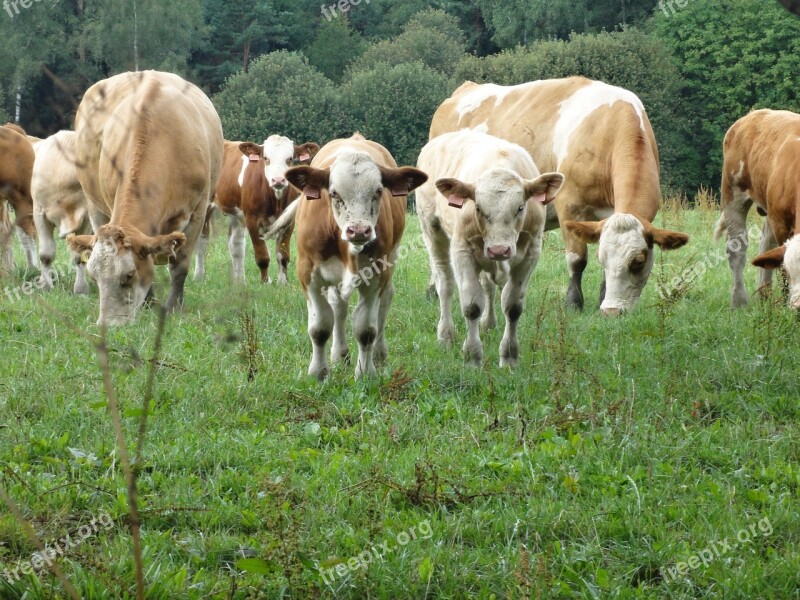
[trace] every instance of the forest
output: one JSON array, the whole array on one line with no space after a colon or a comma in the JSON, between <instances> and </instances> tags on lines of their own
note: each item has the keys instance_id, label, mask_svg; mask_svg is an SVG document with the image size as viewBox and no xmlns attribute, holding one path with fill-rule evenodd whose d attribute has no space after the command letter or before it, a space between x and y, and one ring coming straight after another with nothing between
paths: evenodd
<instances>
[{"instance_id":1,"label":"forest","mask_svg":"<svg viewBox=\"0 0 800 600\"><path fill-rule=\"evenodd\" d=\"M0 119L19 122L33 135L44 136L71 126L75 109L85 89L98 80L126 70L157 69L179 73L201 86L214 99L229 139L263 139L273 132L322 143L356 129L389 147L400 162L413 162L426 139L430 118L437 105L465 80L509 84L580 74L631 89L643 99L659 140L664 191L692 196L700 189L718 187L722 136L734 121L756 107L800 109L796 76L800 69L800 20L776 3L751 0L682 1L612 0L603 3L559 0L347 0L327 5L314 0L258 0L245 4L214 0L112 0L105 2L87 0L5 2L0 20Z\"/></svg>"}]
</instances>

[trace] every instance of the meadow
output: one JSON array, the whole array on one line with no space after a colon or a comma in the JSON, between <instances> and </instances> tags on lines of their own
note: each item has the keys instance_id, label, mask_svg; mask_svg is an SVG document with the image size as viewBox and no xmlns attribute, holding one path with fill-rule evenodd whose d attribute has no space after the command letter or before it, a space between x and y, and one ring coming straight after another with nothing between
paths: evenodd
<instances>
[{"instance_id":1,"label":"meadow","mask_svg":"<svg viewBox=\"0 0 800 600\"><path fill-rule=\"evenodd\" d=\"M136 443L151 363L157 366L138 479L144 570L149 598L776 598L800 598L800 372L798 362L800 319L786 307L777 284L772 296L735 312L729 308L731 278L722 243L710 239L718 211L708 203L692 211L673 201L655 222L693 235L688 247L658 256L638 309L620 318L603 318L596 309L601 272L593 249L584 282L588 310L579 314L562 308L567 276L560 232L548 233L520 324L521 361L515 372L497 367L501 328L484 335L485 363L481 369L464 368L460 350L465 325L456 311L459 343L447 351L436 344L437 303L426 298L428 268L416 217L410 216L404 240L411 251L395 268L397 292L388 322L389 361L376 380L353 382L353 365L337 365L322 385L306 376L311 347L306 333L306 308L292 264L289 287L261 286L248 243L246 289L232 288L223 222L209 249L206 281L187 282L185 310L167 321L161 351L153 356L159 311L143 308L135 325L107 332L108 357L129 450ZM0 292L0 484L42 541L63 546L58 563L81 598L135 598L134 566L125 481L95 348L98 341L96 287L90 298L74 297L70 275L48 294L37 290L16 300ZM18 518L0 502L0 599L67 598L63 586L46 567L36 575L12 576L38 550ZM13 287L38 275L19 269L0 284ZM160 268L158 296L166 297L167 272ZM747 265L748 289L755 289L756 269ZM690 268L697 276L671 284ZM59 246L59 262L66 269L64 246Z\"/></svg>"}]
</instances>

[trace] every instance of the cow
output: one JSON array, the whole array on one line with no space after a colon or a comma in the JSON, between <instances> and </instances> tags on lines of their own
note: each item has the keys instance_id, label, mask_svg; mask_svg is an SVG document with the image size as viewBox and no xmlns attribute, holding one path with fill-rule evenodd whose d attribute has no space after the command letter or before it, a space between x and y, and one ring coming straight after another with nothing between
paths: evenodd
<instances>
[{"instance_id":1,"label":"cow","mask_svg":"<svg viewBox=\"0 0 800 600\"><path fill-rule=\"evenodd\" d=\"M398 248L404 230L407 194L427 180L426 174L413 167L399 167L387 149L357 133L350 138L333 140L324 146L309 165L293 167L286 172L287 181L303 192L267 232L268 239L278 239L294 222L297 230L297 274L307 302L308 316L308 332L312 345L312 357L308 372L322 381L330 371L325 347L332 334L331 363L347 358L349 353L345 332L349 298L357 288L360 298L353 317L353 332L359 347L355 378L376 374L374 360L384 361L389 353L384 330L394 291L392 276Z\"/></svg>"},{"instance_id":2,"label":"cow","mask_svg":"<svg viewBox=\"0 0 800 600\"><path fill-rule=\"evenodd\" d=\"M524 308L528 282L541 253L546 215L545 205L554 200L565 179L561 173L541 174L528 153L520 146L475 130L465 130L436 137L422 149L416 166L431 177L416 193L416 205L426 246L436 271L435 279L440 303L440 317L437 330L438 340L448 346L454 341L455 330L450 309L454 277L458 286L462 312L467 323L467 336L463 346L465 361L474 366L481 366L483 354L478 325L480 317L485 330L495 327L494 303L495 287L502 286L502 308L506 318L505 329L500 346L500 366L516 367L519 356L517 325Z\"/></svg>"},{"instance_id":3,"label":"cow","mask_svg":"<svg viewBox=\"0 0 800 600\"><path fill-rule=\"evenodd\" d=\"M269 253L263 237L269 227L283 211L300 193L288 184L285 175L287 169L295 162L307 165L319 150L319 146L312 141L298 146L285 136L272 135L261 145L250 142L226 142L222 170L215 192L215 204L230 220L228 245L232 261L233 281L238 284L243 284L245 280L244 263L245 227L250 236L263 283L271 283L268 270L270 261ZM276 241L276 252L279 264L278 282L286 285L292 229L288 228L282 239ZM207 245L208 227L204 227L203 234L199 247L194 279L202 279L204 272L203 255Z\"/></svg>"},{"instance_id":4,"label":"cow","mask_svg":"<svg viewBox=\"0 0 800 600\"><path fill-rule=\"evenodd\" d=\"M184 286L191 256L195 248L221 167L223 148L222 126L213 105L200 89L176 75L154 71L121 74L94 84L85 94L79 106L75 122L78 177L87 199L94 235L72 235L68 237L69 246L78 253L89 253L87 272L97 281L100 298L99 326L130 323L150 292L155 264L170 263L171 293L165 307L171 310L182 307Z\"/></svg>"},{"instance_id":5,"label":"cow","mask_svg":"<svg viewBox=\"0 0 800 600\"><path fill-rule=\"evenodd\" d=\"M36 144L34 148L36 157L33 168L31 191L33 202L33 214L39 245L39 256L45 289L52 289L54 276L52 266L56 253L54 230L58 229L59 237L63 239L72 234L90 234L91 230L86 199L78 179L75 150L76 134L72 131L61 131ZM75 294L87 294L89 290L86 278L85 264L79 254L72 252L72 262L76 269L76 278L73 289Z\"/></svg>"},{"instance_id":6,"label":"cow","mask_svg":"<svg viewBox=\"0 0 800 600\"><path fill-rule=\"evenodd\" d=\"M771 270L783 265L788 276L790 292L789 305L794 309L800 309L800 177L797 172L800 165L800 115L792 112L763 109L755 111L740 119L728 130L723 143L724 156L721 191L721 205L722 215L715 229L715 238L719 239L727 229L727 256L733 276L732 307L747 306L748 296L743 277L748 241L746 226L747 215L754 202L761 214L767 217L761 239L760 253L752 262L761 269L759 280L759 290L764 291L771 282Z\"/></svg>"},{"instance_id":7,"label":"cow","mask_svg":"<svg viewBox=\"0 0 800 600\"><path fill-rule=\"evenodd\" d=\"M33 201L31 197L31 179L35 155L33 147L22 129L15 125L0 126L0 273L9 273L14 267L12 240L15 226L19 240L25 255L28 269L38 268L38 262L36 257L35 240L36 233L33 218ZM13 225L10 214L11 207L15 214Z\"/></svg>"},{"instance_id":8,"label":"cow","mask_svg":"<svg viewBox=\"0 0 800 600\"><path fill-rule=\"evenodd\" d=\"M523 146L543 172L562 172L566 181L549 211L546 230L562 228L570 277L566 300L568 306L582 310L584 302L581 280L587 264L587 243L599 243L598 253L604 276L600 294L600 309L604 315L617 315L634 307L649 277L654 261L654 243L667 251L688 243L688 235L652 226L660 203L659 162L656 141L644 107L638 97L628 90L580 77L535 81L513 86L465 82L436 111L430 129L430 139L466 128L482 131Z\"/></svg>"}]
</instances>

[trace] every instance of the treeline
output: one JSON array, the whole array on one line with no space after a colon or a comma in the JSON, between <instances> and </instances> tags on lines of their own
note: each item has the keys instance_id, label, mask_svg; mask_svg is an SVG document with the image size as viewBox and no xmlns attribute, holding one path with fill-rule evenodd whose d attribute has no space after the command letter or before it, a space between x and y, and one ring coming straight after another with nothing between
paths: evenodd
<instances>
[{"instance_id":1,"label":"treeline","mask_svg":"<svg viewBox=\"0 0 800 600\"><path fill-rule=\"evenodd\" d=\"M69 126L81 94L94 81L125 70L153 68L178 72L204 87L220 111L228 139L258 139L279 131L298 140L320 142L358 130L388 146L400 162L413 163L426 140L432 111L465 79L509 85L542 78L582 75L629 88L642 97L655 128L661 153L664 187L692 195L698 186L717 187L721 162L721 141L728 126L752 109L764 106L800 110L796 81L800 57L800 21L775 3L756 0L715 0L689 3L682 9L674 2L619 0L602 4L585 0L461 0L424 1L362 0L343 13L331 2L324 15L317 0L259 0L246 4L209 0L178 0L165 4L154 0L64 1L35 4L11 18L0 13L0 118L13 119L19 112L22 125L41 136Z\"/></svg>"}]
</instances>

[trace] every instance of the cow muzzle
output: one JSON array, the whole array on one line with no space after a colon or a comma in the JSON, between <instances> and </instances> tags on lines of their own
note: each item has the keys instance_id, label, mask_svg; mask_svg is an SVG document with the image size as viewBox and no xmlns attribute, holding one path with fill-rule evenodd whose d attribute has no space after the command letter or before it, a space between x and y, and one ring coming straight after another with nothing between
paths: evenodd
<instances>
[{"instance_id":1,"label":"cow muzzle","mask_svg":"<svg viewBox=\"0 0 800 600\"><path fill-rule=\"evenodd\" d=\"M345 234L348 242L354 244L364 244L370 241L373 237L373 230L371 226L367 225L351 225L346 228Z\"/></svg>"},{"instance_id":2,"label":"cow muzzle","mask_svg":"<svg viewBox=\"0 0 800 600\"><path fill-rule=\"evenodd\" d=\"M494 245L486 248L486 257L495 261L502 261L509 260L513 255L513 250L511 246L507 245Z\"/></svg>"},{"instance_id":3,"label":"cow muzzle","mask_svg":"<svg viewBox=\"0 0 800 600\"><path fill-rule=\"evenodd\" d=\"M280 176L282 177L274 177L270 179L270 186L277 191L280 191L287 187L288 183L287 178Z\"/></svg>"}]
</instances>

